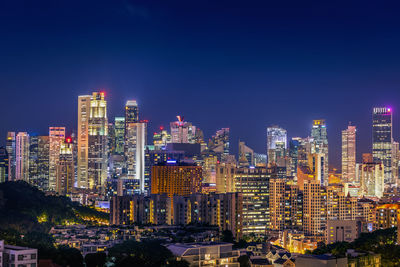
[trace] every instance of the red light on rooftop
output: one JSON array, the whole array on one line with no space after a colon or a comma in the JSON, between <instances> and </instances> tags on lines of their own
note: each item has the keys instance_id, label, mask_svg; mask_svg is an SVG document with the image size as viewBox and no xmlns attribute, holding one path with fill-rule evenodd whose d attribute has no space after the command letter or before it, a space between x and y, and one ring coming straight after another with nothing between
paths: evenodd
<instances>
[{"instance_id":1,"label":"red light on rooftop","mask_svg":"<svg viewBox=\"0 0 400 267\"><path fill-rule=\"evenodd\" d=\"M159 128L161 131L165 129L163 128L165 127L161 126Z\"/></svg>"},{"instance_id":2,"label":"red light on rooftop","mask_svg":"<svg viewBox=\"0 0 400 267\"><path fill-rule=\"evenodd\" d=\"M66 139L66 143L72 143L72 138L71 137L67 137Z\"/></svg>"}]
</instances>

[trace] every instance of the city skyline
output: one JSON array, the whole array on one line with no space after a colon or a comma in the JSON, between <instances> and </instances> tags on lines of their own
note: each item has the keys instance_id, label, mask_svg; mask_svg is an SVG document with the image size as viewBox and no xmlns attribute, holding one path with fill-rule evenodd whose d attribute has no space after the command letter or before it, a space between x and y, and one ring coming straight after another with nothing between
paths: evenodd
<instances>
[{"instance_id":1,"label":"city skyline","mask_svg":"<svg viewBox=\"0 0 400 267\"><path fill-rule=\"evenodd\" d=\"M337 136L332 136L329 124L325 122L327 130L327 134L329 142L329 155L335 155L329 159L329 166L336 169L341 170L342 164L342 131L346 129L347 126L337 130ZM267 150L267 128L272 127L278 127L274 124L264 126L264 134L265 138L263 147L255 147L250 145L254 143L260 143L260 140L243 139L235 133L231 134L234 138L230 137L231 149L231 154L238 156L238 149L239 141L244 141L255 152L263 154L266 154ZM358 132L358 126L352 121L348 121L347 125L351 124L357 127L356 150L356 162L362 162L362 154L367 153L372 153L372 116L371 114L370 125L370 129L371 141L365 145L366 144L360 144L360 139L366 138ZM149 128L146 142L152 143L153 133L158 132L160 127L169 129L168 125L176 120L172 117L170 121L156 126L150 121L144 120L145 116L141 115L140 121L146 121L148 129ZM67 123L60 122L58 127L62 127L65 128L65 136L71 137L73 133L77 142L79 138L78 129L79 123L79 116L76 114L75 124L70 127L64 127ZM308 125L303 125L299 126L302 132L306 132L303 136L295 135L290 132L284 127L281 128L287 132L287 142L296 137L306 138L311 136L313 122L315 119L310 122L310 128L307 128ZM8 129L5 133L5 138L8 132L26 132L30 135L38 135L40 136L47 135L50 128L54 126L48 125L44 132L41 131L25 129ZM121 108L121 114L110 115L108 111L107 113L108 121L112 124L117 117L117 120L125 115L125 103ZM212 130L212 128L210 134L204 134L204 141L208 142L218 129ZM103 90L97 90L106 96L104 97L108 103L112 101L108 97L107 91ZM78 96L76 105L79 106L81 99L89 96L82 94ZM396 117L396 109L391 106L387 107L391 112L392 116ZM133 99L125 101L127 102L134 101L135 103L141 110L144 109L137 100L131 100ZM202 130L205 128L210 128L206 125L200 125L196 122L193 123ZM341 139L337 146L331 143L331 141L337 138ZM392 128L396 129L395 121L392 117ZM2 139L0 145L5 146L6 138ZM393 129L393 140L397 141L395 133ZM376 106L369 112L372 114ZM180 114L181 117L186 119L186 117ZM90 94L91 90L87 92ZM321 119L326 120L322 118L318 118Z\"/></svg>"}]
</instances>

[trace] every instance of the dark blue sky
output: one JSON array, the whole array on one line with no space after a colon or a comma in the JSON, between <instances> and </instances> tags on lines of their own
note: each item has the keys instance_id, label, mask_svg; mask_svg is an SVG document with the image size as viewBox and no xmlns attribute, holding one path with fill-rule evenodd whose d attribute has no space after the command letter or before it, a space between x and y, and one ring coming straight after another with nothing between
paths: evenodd
<instances>
[{"instance_id":1,"label":"dark blue sky","mask_svg":"<svg viewBox=\"0 0 400 267\"><path fill-rule=\"evenodd\" d=\"M371 110L374 105L391 105L394 110L394 137L398 140L400 104L400 6L387 1L383 5L377 1L341 2L335 1L228 1L224 2L190 1L20 1L0 1L0 81L2 110L0 133L4 138L8 130L46 133L48 126L66 126L69 130L76 129L77 96L98 89L105 89L109 103L109 117L123 114L123 105L127 99L137 99L140 106L140 118L150 120L150 134L158 126L167 124L179 114L203 129L207 138L220 127L231 127L232 145L236 152L238 138L245 140L256 152L265 152L266 126L276 123L287 129L290 136L309 136L312 119L325 118L327 122L332 162L337 166L340 161L340 132L351 121L358 126L358 152L369 152L371 144Z\"/></svg>"}]
</instances>

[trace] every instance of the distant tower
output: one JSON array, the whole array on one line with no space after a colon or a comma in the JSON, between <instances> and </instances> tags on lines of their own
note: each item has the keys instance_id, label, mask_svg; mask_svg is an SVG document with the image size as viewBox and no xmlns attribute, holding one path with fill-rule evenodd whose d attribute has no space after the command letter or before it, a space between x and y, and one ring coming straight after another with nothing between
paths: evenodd
<instances>
[{"instance_id":1,"label":"distant tower","mask_svg":"<svg viewBox=\"0 0 400 267\"><path fill-rule=\"evenodd\" d=\"M9 132L7 133L6 148L8 153L9 159L9 172L8 170L9 175L9 179L10 181L14 181L16 177L16 133L14 132Z\"/></svg>"},{"instance_id":2,"label":"distant tower","mask_svg":"<svg viewBox=\"0 0 400 267\"><path fill-rule=\"evenodd\" d=\"M177 116L178 120L179 121L172 122L170 123L171 135L171 142L174 143L196 143L196 126L193 126L191 122L184 121L184 117L180 116Z\"/></svg>"},{"instance_id":3,"label":"distant tower","mask_svg":"<svg viewBox=\"0 0 400 267\"><path fill-rule=\"evenodd\" d=\"M89 146L88 148L89 132L89 123L90 107L91 95L83 95L78 97L78 133L77 137L78 141L77 154L77 181L78 187L83 188L88 188L88 154Z\"/></svg>"},{"instance_id":4,"label":"distant tower","mask_svg":"<svg viewBox=\"0 0 400 267\"><path fill-rule=\"evenodd\" d=\"M372 151L373 155L373 159L375 163L383 163L384 167L385 179L385 183L395 183L392 179L392 140L392 112L391 108L383 107L373 108L373 123L372 128L373 132L372 134L373 138Z\"/></svg>"},{"instance_id":5,"label":"distant tower","mask_svg":"<svg viewBox=\"0 0 400 267\"><path fill-rule=\"evenodd\" d=\"M342 131L342 179L344 182L353 183L353 185L356 181L356 171L355 173L356 165L356 127L349 125L346 129Z\"/></svg>"},{"instance_id":6,"label":"distant tower","mask_svg":"<svg viewBox=\"0 0 400 267\"><path fill-rule=\"evenodd\" d=\"M285 129L281 128L278 126L272 126L267 128L267 157L268 163L275 163L278 161L278 157L284 157L285 151L287 148L287 132Z\"/></svg>"},{"instance_id":7,"label":"distant tower","mask_svg":"<svg viewBox=\"0 0 400 267\"><path fill-rule=\"evenodd\" d=\"M66 195L72 192L74 184L74 171L73 148L73 144L72 139L68 136L60 145L59 159L56 171L56 192L62 195Z\"/></svg>"},{"instance_id":8,"label":"distant tower","mask_svg":"<svg viewBox=\"0 0 400 267\"><path fill-rule=\"evenodd\" d=\"M9 157L7 151L8 150L4 147L0 147L0 183L7 181L9 181L8 175L9 169Z\"/></svg>"},{"instance_id":9,"label":"distant tower","mask_svg":"<svg viewBox=\"0 0 400 267\"><path fill-rule=\"evenodd\" d=\"M56 171L59 159L60 147L65 138L65 127L49 127L49 190L54 191L56 190Z\"/></svg>"},{"instance_id":10,"label":"distant tower","mask_svg":"<svg viewBox=\"0 0 400 267\"><path fill-rule=\"evenodd\" d=\"M28 133L24 132L19 132L16 137L16 180L22 180L28 182L29 182L29 137Z\"/></svg>"},{"instance_id":11,"label":"distant tower","mask_svg":"<svg viewBox=\"0 0 400 267\"><path fill-rule=\"evenodd\" d=\"M119 155L123 155L124 153L124 145L125 125L125 118L123 117L115 117L114 120L115 141L115 154Z\"/></svg>"},{"instance_id":12,"label":"distant tower","mask_svg":"<svg viewBox=\"0 0 400 267\"><path fill-rule=\"evenodd\" d=\"M138 122L138 115L139 112L136 100L131 100L126 102L125 113L125 156L127 167L127 175L128 179L133 179L135 184L134 193L145 193L145 176L144 172L145 168L145 149L147 137L147 122Z\"/></svg>"},{"instance_id":13,"label":"distant tower","mask_svg":"<svg viewBox=\"0 0 400 267\"><path fill-rule=\"evenodd\" d=\"M329 170L328 157L328 142L327 131L325 121L325 120L320 119L322 120L314 120L313 123L311 134L312 139L311 153L314 154L322 154L323 158L323 163L321 163L325 166L323 167L324 171L322 178L321 176L321 181L323 181L323 185L328 185Z\"/></svg>"},{"instance_id":14,"label":"distant tower","mask_svg":"<svg viewBox=\"0 0 400 267\"><path fill-rule=\"evenodd\" d=\"M88 183L84 188L95 189L99 192L103 191L107 178L108 150L107 146L108 132L107 103L104 92L93 92L90 102L88 129Z\"/></svg>"}]
</instances>

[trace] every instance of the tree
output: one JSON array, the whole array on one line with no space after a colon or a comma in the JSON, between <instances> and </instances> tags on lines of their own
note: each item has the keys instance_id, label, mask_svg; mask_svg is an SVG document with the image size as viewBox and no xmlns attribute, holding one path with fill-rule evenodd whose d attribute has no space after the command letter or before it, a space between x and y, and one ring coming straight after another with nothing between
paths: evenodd
<instances>
[{"instance_id":1,"label":"tree","mask_svg":"<svg viewBox=\"0 0 400 267\"><path fill-rule=\"evenodd\" d=\"M95 253L90 253L86 255L84 259L87 267L102 267L105 265L107 256L106 255L104 252L99 252Z\"/></svg>"},{"instance_id":2,"label":"tree","mask_svg":"<svg viewBox=\"0 0 400 267\"><path fill-rule=\"evenodd\" d=\"M240 263L240 267L249 267L251 266L249 258L247 255L243 255L238 258L238 262Z\"/></svg>"},{"instance_id":3,"label":"tree","mask_svg":"<svg viewBox=\"0 0 400 267\"><path fill-rule=\"evenodd\" d=\"M234 240L233 233L229 230L224 230L222 233L221 241L229 243L233 243L235 242Z\"/></svg>"},{"instance_id":4,"label":"tree","mask_svg":"<svg viewBox=\"0 0 400 267\"><path fill-rule=\"evenodd\" d=\"M53 261L58 264L64 267L84 267L83 261L83 257L79 250L75 249L76 248L71 248L67 246L60 246L55 253L53 257Z\"/></svg>"}]
</instances>

